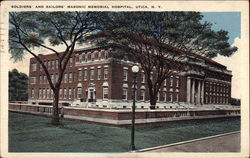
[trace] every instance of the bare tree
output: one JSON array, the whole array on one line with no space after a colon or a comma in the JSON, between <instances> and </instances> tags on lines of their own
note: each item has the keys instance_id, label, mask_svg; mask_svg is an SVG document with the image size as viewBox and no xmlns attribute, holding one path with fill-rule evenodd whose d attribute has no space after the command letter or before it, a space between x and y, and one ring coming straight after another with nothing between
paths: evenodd
<instances>
[{"instance_id":1,"label":"bare tree","mask_svg":"<svg viewBox=\"0 0 250 158\"><path fill-rule=\"evenodd\" d=\"M80 44L86 42L86 38L84 38L93 32L100 30L104 21L105 14L98 12L11 12L9 22L10 20L9 37L10 52L14 61L22 60L25 54L28 53L32 55L42 67L47 78L49 84L52 90L54 95L53 104L53 111L52 124L57 125L59 124L59 109L58 105L59 101L59 92L63 76L69 60L72 55L77 44ZM44 63L42 56L38 55L42 52L37 52L35 48L43 48L55 54L58 61L58 79L54 84L52 81L48 69ZM57 45L65 45L65 50L59 52L53 48ZM44 41L49 40L49 44Z\"/></svg>"}]
</instances>

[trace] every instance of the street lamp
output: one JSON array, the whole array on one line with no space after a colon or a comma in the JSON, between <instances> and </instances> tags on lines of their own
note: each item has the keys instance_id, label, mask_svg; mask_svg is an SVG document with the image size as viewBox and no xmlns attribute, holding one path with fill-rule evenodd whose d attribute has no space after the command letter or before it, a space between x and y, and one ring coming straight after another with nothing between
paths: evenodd
<instances>
[{"instance_id":1,"label":"street lamp","mask_svg":"<svg viewBox=\"0 0 250 158\"><path fill-rule=\"evenodd\" d=\"M133 77L133 93L132 97L133 101L132 110L132 118L131 133L131 141L130 148L132 151L135 150L134 138L135 128L135 98L136 84L136 80L137 74L139 70L139 67L135 65L135 66L132 67Z\"/></svg>"}]
</instances>

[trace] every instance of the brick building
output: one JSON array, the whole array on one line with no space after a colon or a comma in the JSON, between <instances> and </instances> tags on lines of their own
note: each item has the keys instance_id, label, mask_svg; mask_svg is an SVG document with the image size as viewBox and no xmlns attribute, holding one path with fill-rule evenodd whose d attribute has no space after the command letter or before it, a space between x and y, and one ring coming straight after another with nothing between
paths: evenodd
<instances>
[{"instance_id":1,"label":"brick building","mask_svg":"<svg viewBox=\"0 0 250 158\"><path fill-rule=\"evenodd\" d=\"M111 108L129 108L132 104L132 74L131 67L135 64L130 61L116 59L110 55L117 47L111 46L94 47L76 50L70 59L64 75L60 91L60 103L72 106ZM172 76L165 80L159 93L157 107L160 108L166 108L178 106L192 105L195 106L204 106L208 104L229 104L231 96L231 72L224 66L210 59L197 55L192 55L188 57L188 70ZM29 97L29 102L33 104L51 104L53 99L53 92L50 88L46 76L41 67L35 58L30 58L30 66ZM136 91L137 108L149 108L149 96L144 74L140 69L137 79L137 93ZM57 70L58 61L55 54L48 55L44 55L43 59L50 73L52 81L54 84L58 77ZM155 77L153 73L151 77Z\"/></svg>"}]
</instances>

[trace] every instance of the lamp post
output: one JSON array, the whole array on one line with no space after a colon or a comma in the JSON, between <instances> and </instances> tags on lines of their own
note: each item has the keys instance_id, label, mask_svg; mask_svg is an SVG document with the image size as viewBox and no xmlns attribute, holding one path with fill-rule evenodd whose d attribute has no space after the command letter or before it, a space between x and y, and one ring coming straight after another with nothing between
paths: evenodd
<instances>
[{"instance_id":1,"label":"lamp post","mask_svg":"<svg viewBox=\"0 0 250 158\"><path fill-rule=\"evenodd\" d=\"M133 77L133 93L132 97L133 101L132 110L132 118L131 133L131 141L130 148L132 151L135 150L134 138L135 128L135 98L136 84L136 80L137 74L139 70L139 67L135 65L135 66L132 67Z\"/></svg>"}]
</instances>

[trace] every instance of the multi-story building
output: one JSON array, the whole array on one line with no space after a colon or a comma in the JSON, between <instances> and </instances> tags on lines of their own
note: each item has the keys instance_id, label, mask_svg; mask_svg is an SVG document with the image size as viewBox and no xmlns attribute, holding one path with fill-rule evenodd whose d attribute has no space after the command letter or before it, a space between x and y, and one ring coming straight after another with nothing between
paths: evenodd
<instances>
[{"instance_id":1,"label":"multi-story building","mask_svg":"<svg viewBox=\"0 0 250 158\"><path fill-rule=\"evenodd\" d=\"M134 63L130 61L116 59L111 55L117 47L108 45L107 46L86 48L77 50L75 52L71 57L64 75L60 91L60 103L72 106L76 105L86 107L115 108L127 108L131 107L132 97L133 77L131 69ZM191 55L188 59L188 70L172 76L165 80L158 94L157 101L157 108L165 108L183 105L206 106L206 104L229 104L231 96L231 72L224 66L208 58L198 55ZM30 67L29 98L29 102L33 104L51 104L53 100L53 92L50 88L46 76L41 67L35 58L30 58ZM136 92L137 108L149 108L149 97L144 72L140 69L137 79ZM47 67L53 83L58 79L58 61L55 54L48 55L44 55L42 59ZM154 77L154 72L151 76Z\"/></svg>"}]
</instances>

